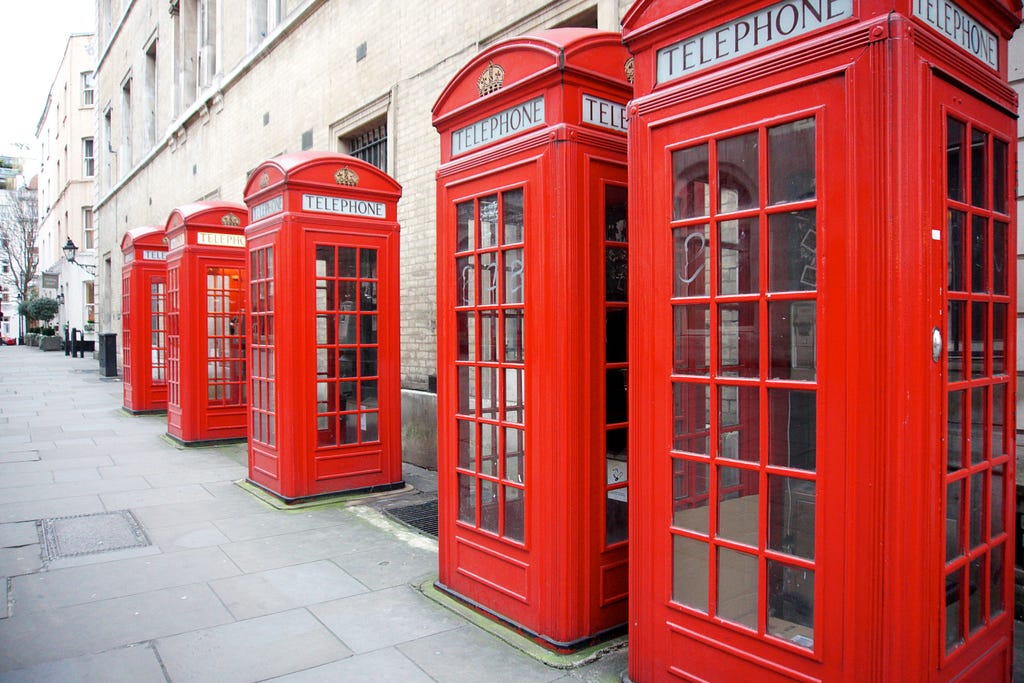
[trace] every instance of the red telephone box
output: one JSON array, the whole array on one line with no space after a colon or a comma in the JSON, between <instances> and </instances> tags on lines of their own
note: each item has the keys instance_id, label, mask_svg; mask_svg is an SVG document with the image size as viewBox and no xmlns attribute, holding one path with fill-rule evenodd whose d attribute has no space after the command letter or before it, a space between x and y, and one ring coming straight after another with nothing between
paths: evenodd
<instances>
[{"instance_id":1,"label":"red telephone box","mask_svg":"<svg viewBox=\"0 0 1024 683\"><path fill-rule=\"evenodd\" d=\"M166 222L167 256L167 331L168 435L187 445L246 439L246 374L244 289L246 281L245 241L244 228L247 222L247 210L243 205L227 202L203 201L175 208Z\"/></svg>"},{"instance_id":2,"label":"red telephone box","mask_svg":"<svg viewBox=\"0 0 1024 683\"><path fill-rule=\"evenodd\" d=\"M250 409L249 480L288 501L341 491L384 490L402 487L399 324L400 318L398 202L402 186L371 164L343 154L304 152L279 156L262 164L251 174L245 197L252 221L245 233L248 239L252 398Z\"/></svg>"},{"instance_id":3,"label":"red telephone box","mask_svg":"<svg viewBox=\"0 0 1024 683\"><path fill-rule=\"evenodd\" d=\"M638 683L681 680L841 681L1009 681L1012 653L1015 358L1015 226L1013 184L1016 97L1007 84L1007 41L1022 18L1020 0L816 0L685 2L642 0L624 18L624 40L635 56L636 98L630 107L631 265L631 452L630 517L630 678Z\"/></svg>"},{"instance_id":4,"label":"red telephone box","mask_svg":"<svg viewBox=\"0 0 1024 683\"><path fill-rule=\"evenodd\" d=\"M167 344L165 306L166 292L166 247L163 228L152 226L132 229L126 232L121 245L123 254L122 285L123 400L124 408L134 414L164 412L167 408L166 356Z\"/></svg>"},{"instance_id":5,"label":"red telephone box","mask_svg":"<svg viewBox=\"0 0 1024 683\"><path fill-rule=\"evenodd\" d=\"M632 93L627 76L628 58L619 34L585 29L556 29L499 43L476 57L450 82L433 108L434 124L441 135L442 166L438 174L438 388L439 586L558 649L572 649L623 626L627 615L627 272L625 104Z\"/></svg>"}]
</instances>

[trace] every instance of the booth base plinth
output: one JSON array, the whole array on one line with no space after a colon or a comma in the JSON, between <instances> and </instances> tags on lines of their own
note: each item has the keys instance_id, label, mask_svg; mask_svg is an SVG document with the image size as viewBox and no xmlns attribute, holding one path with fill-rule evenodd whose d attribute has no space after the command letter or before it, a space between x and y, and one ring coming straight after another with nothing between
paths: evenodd
<instances>
[{"instance_id":1,"label":"booth base plinth","mask_svg":"<svg viewBox=\"0 0 1024 683\"><path fill-rule=\"evenodd\" d=\"M234 482L240 487L266 503L277 509L290 510L349 502L357 499L361 500L370 497L404 492L414 490L411 486L407 485L404 481L349 490L304 497L290 498L284 497L260 484L249 479Z\"/></svg>"},{"instance_id":2,"label":"booth base plinth","mask_svg":"<svg viewBox=\"0 0 1024 683\"><path fill-rule=\"evenodd\" d=\"M148 409L142 410L136 410L122 406L120 411L131 416L167 415L167 409L165 408Z\"/></svg>"},{"instance_id":3,"label":"booth base plinth","mask_svg":"<svg viewBox=\"0 0 1024 683\"><path fill-rule=\"evenodd\" d=\"M244 443L248 440L244 437L236 437L216 439L196 440L188 441L167 432L162 436L177 446L183 446L189 448L196 448Z\"/></svg>"}]
</instances>

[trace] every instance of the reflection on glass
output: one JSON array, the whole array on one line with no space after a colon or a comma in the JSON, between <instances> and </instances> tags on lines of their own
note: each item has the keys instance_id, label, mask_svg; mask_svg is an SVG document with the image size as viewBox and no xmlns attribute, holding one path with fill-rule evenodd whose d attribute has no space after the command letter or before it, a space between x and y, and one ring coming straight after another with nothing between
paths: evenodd
<instances>
[{"instance_id":1,"label":"reflection on glass","mask_svg":"<svg viewBox=\"0 0 1024 683\"><path fill-rule=\"evenodd\" d=\"M605 247L605 298L607 301L626 302L628 297L628 249L621 247Z\"/></svg>"},{"instance_id":2,"label":"reflection on glass","mask_svg":"<svg viewBox=\"0 0 1024 683\"><path fill-rule=\"evenodd\" d=\"M811 209L773 215L769 217L769 284L769 291L810 291L816 288L817 271L816 250L816 211Z\"/></svg>"},{"instance_id":3,"label":"reflection on glass","mask_svg":"<svg viewBox=\"0 0 1024 683\"><path fill-rule=\"evenodd\" d=\"M964 360L966 337L966 302L950 300L949 305L947 341L946 347L947 353L947 363L948 381L952 382L964 379Z\"/></svg>"},{"instance_id":4,"label":"reflection on glass","mask_svg":"<svg viewBox=\"0 0 1024 683\"><path fill-rule=\"evenodd\" d=\"M756 556L724 548L718 548L717 615L721 618L753 630L757 628L758 574L758 561Z\"/></svg>"},{"instance_id":5,"label":"reflection on glass","mask_svg":"<svg viewBox=\"0 0 1024 683\"><path fill-rule=\"evenodd\" d=\"M758 377L760 373L759 358L759 329L758 319L759 305L757 301L731 304L724 304L719 307L720 351L720 373L725 376L742 377Z\"/></svg>"},{"instance_id":6,"label":"reflection on glass","mask_svg":"<svg viewBox=\"0 0 1024 683\"><path fill-rule=\"evenodd\" d=\"M986 160L988 133L972 128L971 135L971 204L978 207L988 207L988 198L987 193L988 189L987 176L988 167Z\"/></svg>"},{"instance_id":7,"label":"reflection on glass","mask_svg":"<svg viewBox=\"0 0 1024 683\"><path fill-rule=\"evenodd\" d=\"M523 248L503 251L504 269L504 303L509 304L523 303L523 275L524 271Z\"/></svg>"},{"instance_id":8,"label":"reflection on glass","mask_svg":"<svg viewBox=\"0 0 1024 683\"><path fill-rule=\"evenodd\" d=\"M993 293L999 295L1005 295L1007 291L1007 258L1008 254L1007 233L1008 227L1006 223L995 221L993 225Z\"/></svg>"},{"instance_id":9,"label":"reflection on glass","mask_svg":"<svg viewBox=\"0 0 1024 683\"><path fill-rule=\"evenodd\" d=\"M718 467L718 537L757 547L758 542L759 519L759 478L756 470L749 470L732 467Z\"/></svg>"},{"instance_id":10,"label":"reflection on glass","mask_svg":"<svg viewBox=\"0 0 1024 683\"><path fill-rule=\"evenodd\" d=\"M503 537L521 543L525 541L525 490L510 486L502 486L505 495L503 521Z\"/></svg>"},{"instance_id":11,"label":"reflection on glass","mask_svg":"<svg viewBox=\"0 0 1024 683\"><path fill-rule=\"evenodd\" d=\"M499 485L495 482L484 479L479 480L480 492L480 521L479 525L481 529L494 533L498 533L499 529L499 502L498 493Z\"/></svg>"},{"instance_id":12,"label":"reflection on glass","mask_svg":"<svg viewBox=\"0 0 1024 683\"><path fill-rule=\"evenodd\" d=\"M524 332L523 321L523 309L504 309L504 362L522 363L524 359L524 347L523 336Z\"/></svg>"},{"instance_id":13,"label":"reflection on glass","mask_svg":"<svg viewBox=\"0 0 1024 683\"><path fill-rule=\"evenodd\" d=\"M1006 392L1007 384L994 384L992 388L991 431L991 452L990 457L994 459L999 457L1007 452L1005 437Z\"/></svg>"},{"instance_id":14,"label":"reflection on glass","mask_svg":"<svg viewBox=\"0 0 1024 683\"><path fill-rule=\"evenodd\" d=\"M946 562L950 561L960 556L963 552L963 528L962 524L963 518L963 480L957 480L947 484L946 511Z\"/></svg>"},{"instance_id":15,"label":"reflection on glass","mask_svg":"<svg viewBox=\"0 0 1024 683\"><path fill-rule=\"evenodd\" d=\"M950 291L966 291L964 254L966 218L964 212L951 210L948 213L947 227L948 231L948 255L947 262L948 286Z\"/></svg>"},{"instance_id":16,"label":"reflection on glass","mask_svg":"<svg viewBox=\"0 0 1024 683\"><path fill-rule=\"evenodd\" d=\"M333 277L335 266L335 251L334 247L322 245L317 245L315 249L315 268L317 277Z\"/></svg>"},{"instance_id":17,"label":"reflection on glass","mask_svg":"<svg viewBox=\"0 0 1024 683\"><path fill-rule=\"evenodd\" d=\"M479 208L480 230L479 237L480 243L479 248L487 248L496 246L498 238L497 232L498 226L498 199L497 195L491 195L479 199Z\"/></svg>"},{"instance_id":18,"label":"reflection on glass","mask_svg":"<svg viewBox=\"0 0 1024 683\"><path fill-rule=\"evenodd\" d=\"M360 277L366 279L377 279L377 250L364 248L360 250Z\"/></svg>"},{"instance_id":19,"label":"reflection on glass","mask_svg":"<svg viewBox=\"0 0 1024 683\"><path fill-rule=\"evenodd\" d=\"M1008 188L1007 183L1009 166L1008 165L1008 146L1004 141L993 138L992 181L993 198L992 203L993 210L1000 213L1006 214L1008 205Z\"/></svg>"},{"instance_id":20,"label":"reflection on glass","mask_svg":"<svg viewBox=\"0 0 1024 683\"><path fill-rule=\"evenodd\" d=\"M982 585L985 574L984 569L984 555L971 561L969 567L969 580L968 584L969 598L969 607L968 611L969 633L973 633L984 625L984 618L982 600Z\"/></svg>"},{"instance_id":21,"label":"reflection on glass","mask_svg":"<svg viewBox=\"0 0 1024 683\"><path fill-rule=\"evenodd\" d=\"M963 643L963 628L960 620L962 595L963 569L959 569L946 576L946 652L948 653Z\"/></svg>"},{"instance_id":22,"label":"reflection on glass","mask_svg":"<svg viewBox=\"0 0 1024 683\"><path fill-rule=\"evenodd\" d=\"M973 377L979 377L988 374L986 370L986 353L988 322L988 303L975 301L971 305L971 372Z\"/></svg>"},{"instance_id":23,"label":"reflection on glass","mask_svg":"<svg viewBox=\"0 0 1024 683\"><path fill-rule=\"evenodd\" d=\"M759 235L757 218L746 218L737 220L724 221L719 224L720 284L720 294L725 295L758 293L760 289L759 276Z\"/></svg>"},{"instance_id":24,"label":"reflection on glass","mask_svg":"<svg viewBox=\"0 0 1024 683\"><path fill-rule=\"evenodd\" d=\"M520 484L524 484L525 430L505 427L505 461L504 480Z\"/></svg>"},{"instance_id":25,"label":"reflection on glass","mask_svg":"<svg viewBox=\"0 0 1024 683\"><path fill-rule=\"evenodd\" d=\"M480 426L480 464L479 471L483 474L494 477L498 477L499 459L499 426L488 423L482 423Z\"/></svg>"},{"instance_id":26,"label":"reflection on glass","mask_svg":"<svg viewBox=\"0 0 1024 683\"><path fill-rule=\"evenodd\" d=\"M760 413L759 406L759 387L721 385L719 389L719 401L720 405L719 420L720 443L718 457L754 462L759 460Z\"/></svg>"},{"instance_id":27,"label":"reflection on glass","mask_svg":"<svg viewBox=\"0 0 1024 683\"><path fill-rule=\"evenodd\" d=\"M498 284L496 254L492 253L481 253L479 257L479 303L482 305L494 305L498 303Z\"/></svg>"},{"instance_id":28,"label":"reflection on glass","mask_svg":"<svg viewBox=\"0 0 1024 683\"><path fill-rule=\"evenodd\" d=\"M986 418L986 396L987 392L985 387L976 387L970 390L971 400L971 419L970 444L971 464L977 464L983 461L985 457L985 427L988 422Z\"/></svg>"},{"instance_id":29,"label":"reflection on glass","mask_svg":"<svg viewBox=\"0 0 1024 683\"><path fill-rule=\"evenodd\" d=\"M458 421L459 446L458 449L458 467L470 470L475 470L476 466L476 456L477 452L476 443L476 428L475 423L463 420Z\"/></svg>"},{"instance_id":30,"label":"reflection on glass","mask_svg":"<svg viewBox=\"0 0 1024 683\"><path fill-rule=\"evenodd\" d=\"M770 366L770 377L776 379L814 381L816 377L816 303L812 301L774 301L769 303Z\"/></svg>"},{"instance_id":31,"label":"reflection on glass","mask_svg":"<svg viewBox=\"0 0 1024 683\"><path fill-rule=\"evenodd\" d=\"M1007 328L1007 304L994 303L992 311L992 364L991 375L1005 374L1006 370Z\"/></svg>"},{"instance_id":32,"label":"reflection on glass","mask_svg":"<svg viewBox=\"0 0 1024 683\"><path fill-rule=\"evenodd\" d=\"M673 296L678 297L707 296L710 291L710 282L708 268L710 255L708 250L709 228L707 224L692 226L673 230L674 278Z\"/></svg>"},{"instance_id":33,"label":"reflection on glass","mask_svg":"<svg viewBox=\"0 0 1024 683\"><path fill-rule=\"evenodd\" d=\"M484 310L480 312L480 359L484 362L496 362L498 359L498 312L495 310Z\"/></svg>"},{"instance_id":34,"label":"reflection on glass","mask_svg":"<svg viewBox=\"0 0 1024 683\"><path fill-rule=\"evenodd\" d=\"M709 463L673 457L673 526L704 534L709 534L708 514L710 502L709 493Z\"/></svg>"},{"instance_id":35,"label":"reflection on glass","mask_svg":"<svg viewBox=\"0 0 1024 683\"><path fill-rule=\"evenodd\" d=\"M456 306L470 306L475 304L475 269L473 256L467 256L456 259L456 285L457 289L456 302Z\"/></svg>"},{"instance_id":36,"label":"reflection on glass","mask_svg":"<svg viewBox=\"0 0 1024 683\"><path fill-rule=\"evenodd\" d=\"M514 190L509 190L502 193L503 210L504 244L523 243L524 207L523 203L524 193L522 187Z\"/></svg>"},{"instance_id":37,"label":"reflection on glass","mask_svg":"<svg viewBox=\"0 0 1024 683\"><path fill-rule=\"evenodd\" d=\"M951 199L957 201L964 201L965 173L966 158L964 152L965 128L964 124L952 118L947 118L947 196Z\"/></svg>"},{"instance_id":38,"label":"reflection on glass","mask_svg":"<svg viewBox=\"0 0 1024 683\"><path fill-rule=\"evenodd\" d=\"M964 391L949 391L948 396L947 441L947 471L951 472L962 468L964 464L964 431L963 427L964 403Z\"/></svg>"},{"instance_id":39,"label":"reflection on glass","mask_svg":"<svg viewBox=\"0 0 1024 683\"><path fill-rule=\"evenodd\" d=\"M605 503L605 544L610 545L626 541L628 537L628 512L627 487L608 490Z\"/></svg>"},{"instance_id":40,"label":"reflection on glass","mask_svg":"<svg viewBox=\"0 0 1024 683\"><path fill-rule=\"evenodd\" d=\"M470 524L475 524L476 520L476 477L459 474L457 478L459 491L458 510L458 520Z\"/></svg>"},{"instance_id":41,"label":"reflection on glass","mask_svg":"<svg viewBox=\"0 0 1024 683\"><path fill-rule=\"evenodd\" d=\"M813 199L816 193L816 168L815 119L811 117L773 127L768 129L768 144L769 204L775 204Z\"/></svg>"},{"instance_id":42,"label":"reflection on glass","mask_svg":"<svg viewBox=\"0 0 1024 683\"><path fill-rule=\"evenodd\" d=\"M475 372L474 367L459 366L457 370L459 403L458 404L458 413L464 415L474 415L476 407Z\"/></svg>"},{"instance_id":43,"label":"reflection on glass","mask_svg":"<svg viewBox=\"0 0 1024 683\"><path fill-rule=\"evenodd\" d=\"M710 421L709 417L710 389L708 385L684 383L673 383L673 422L674 426L673 443L674 450L705 455L709 455L709 439Z\"/></svg>"},{"instance_id":44,"label":"reflection on glass","mask_svg":"<svg viewBox=\"0 0 1024 683\"><path fill-rule=\"evenodd\" d=\"M605 185L605 241L626 243L628 239L627 218L627 188L621 186Z\"/></svg>"},{"instance_id":45,"label":"reflection on glass","mask_svg":"<svg viewBox=\"0 0 1024 683\"><path fill-rule=\"evenodd\" d=\"M758 190L759 182L758 132L754 131L743 135L721 140L717 144L719 192L719 212L727 212L755 208L759 206Z\"/></svg>"},{"instance_id":46,"label":"reflection on glass","mask_svg":"<svg viewBox=\"0 0 1024 683\"><path fill-rule=\"evenodd\" d=\"M709 215L710 205L709 167L708 160L708 146L706 143L697 146L675 151L672 155L674 185L673 192L673 220L678 220Z\"/></svg>"},{"instance_id":47,"label":"reflection on glass","mask_svg":"<svg viewBox=\"0 0 1024 683\"><path fill-rule=\"evenodd\" d=\"M707 543L675 534L673 538L673 580L672 597L673 601L704 613L708 613L708 588L709 552Z\"/></svg>"},{"instance_id":48,"label":"reflection on glass","mask_svg":"<svg viewBox=\"0 0 1024 683\"><path fill-rule=\"evenodd\" d=\"M474 360L476 343L475 336L475 315L473 311L456 312L457 342L457 346L458 350L457 355L457 360Z\"/></svg>"},{"instance_id":49,"label":"reflection on glass","mask_svg":"<svg viewBox=\"0 0 1024 683\"><path fill-rule=\"evenodd\" d=\"M990 556L990 618L994 618L1005 611L1005 589L1004 544L999 544L992 548Z\"/></svg>"},{"instance_id":50,"label":"reflection on glass","mask_svg":"<svg viewBox=\"0 0 1024 683\"><path fill-rule=\"evenodd\" d=\"M985 510L984 499L984 488L986 472L977 472L970 477L969 505L969 524L968 545L973 550L984 542L983 531L983 518Z\"/></svg>"},{"instance_id":51,"label":"reflection on glass","mask_svg":"<svg viewBox=\"0 0 1024 683\"><path fill-rule=\"evenodd\" d=\"M522 424L524 420L525 389L524 384L524 369L506 368L504 372L505 382L505 421L511 423Z\"/></svg>"},{"instance_id":52,"label":"reflection on glass","mask_svg":"<svg viewBox=\"0 0 1024 683\"><path fill-rule=\"evenodd\" d=\"M769 474L768 481L769 492L768 509L768 547L773 550L810 560L814 560L815 554L816 484L812 481Z\"/></svg>"},{"instance_id":53,"label":"reflection on glass","mask_svg":"<svg viewBox=\"0 0 1024 683\"><path fill-rule=\"evenodd\" d=\"M1000 465L992 468L991 477L991 484L990 537L995 538L1006 531L1005 516L1006 509L1005 505L1006 465Z\"/></svg>"},{"instance_id":54,"label":"reflection on glass","mask_svg":"<svg viewBox=\"0 0 1024 683\"><path fill-rule=\"evenodd\" d=\"M767 560L768 578L768 614L767 631L771 635L808 649L813 649L814 637L814 571L773 560Z\"/></svg>"},{"instance_id":55,"label":"reflection on glass","mask_svg":"<svg viewBox=\"0 0 1024 683\"><path fill-rule=\"evenodd\" d=\"M608 308L606 312L606 341L605 345L606 355L605 361L610 363L627 362L627 341L628 311L624 308Z\"/></svg>"},{"instance_id":56,"label":"reflection on glass","mask_svg":"<svg viewBox=\"0 0 1024 683\"><path fill-rule=\"evenodd\" d=\"M811 471L816 469L816 407L815 392L781 389L770 389L768 393L769 407L769 464Z\"/></svg>"},{"instance_id":57,"label":"reflection on glass","mask_svg":"<svg viewBox=\"0 0 1024 683\"><path fill-rule=\"evenodd\" d=\"M489 419L498 420L500 416L500 391L498 369L493 367L480 367L479 371L480 375L480 407L478 415Z\"/></svg>"},{"instance_id":58,"label":"reflection on glass","mask_svg":"<svg viewBox=\"0 0 1024 683\"><path fill-rule=\"evenodd\" d=\"M709 374L710 349L709 345L710 329L710 307L706 305L691 305L687 306L673 306L674 342L674 372L678 374L706 376Z\"/></svg>"},{"instance_id":59,"label":"reflection on glass","mask_svg":"<svg viewBox=\"0 0 1024 683\"><path fill-rule=\"evenodd\" d=\"M982 216L973 216L971 222L971 247L972 251L971 258L971 290L976 293L989 291L987 275L988 237L987 231L988 225L987 219Z\"/></svg>"},{"instance_id":60,"label":"reflection on glass","mask_svg":"<svg viewBox=\"0 0 1024 683\"><path fill-rule=\"evenodd\" d=\"M461 252L468 251L474 249L475 238L474 213L474 202L470 201L456 205L456 224L457 228L456 243L456 251Z\"/></svg>"},{"instance_id":61,"label":"reflection on glass","mask_svg":"<svg viewBox=\"0 0 1024 683\"><path fill-rule=\"evenodd\" d=\"M337 273L339 277L346 278L357 278L357 250L354 248L340 247L337 249L338 267Z\"/></svg>"}]
</instances>

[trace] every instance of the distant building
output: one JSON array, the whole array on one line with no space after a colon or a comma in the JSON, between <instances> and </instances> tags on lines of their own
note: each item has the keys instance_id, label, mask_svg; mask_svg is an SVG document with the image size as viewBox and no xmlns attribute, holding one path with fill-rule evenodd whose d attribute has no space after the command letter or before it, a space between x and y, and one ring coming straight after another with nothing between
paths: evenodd
<instances>
[{"instance_id":1,"label":"distant building","mask_svg":"<svg viewBox=\"0 0 1024 683\"><path fill-rule=\"evenodd\" d=\"M40 226L38 239L42 294L63 301L58 314L58 323L94 335L96 316L96 285L95 280L96 236L93 212L96 159L93 73L95 61L95 39L93 34L74 34L68 40L64 54L53 81L36 130L40 150L39 205ZM67 261L62 250L69 240L78 248L74 263Z\"/></svg>"}]
</instances>

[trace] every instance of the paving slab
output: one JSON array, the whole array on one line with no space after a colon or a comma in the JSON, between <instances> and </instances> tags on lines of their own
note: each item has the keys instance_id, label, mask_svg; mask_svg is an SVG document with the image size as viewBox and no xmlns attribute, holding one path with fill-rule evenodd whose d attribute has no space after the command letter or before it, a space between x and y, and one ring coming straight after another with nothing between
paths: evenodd
<instances>
[{"instance_id":1,"label":"paving slab","mask_svg":"<svg viewBox=\"0 0 1024 683\"><path fill-rule=\"evenodd\" d=\"M102 512L107 510L97 495L47 500L36 500L14 503L0 503L0 524L5 523L36 520L48 517L57 517Z\"/></svg>"},{"instance_id":2,"label":"paving slab","mask_svg":"<svg viewBox=\"0 0 1024 683\"><path fill-rule=\"evenodd\" d=\"M13 548L33 544L38 544L40 540L37 526L35 522L14 522L16 523L0 524L0 547L5 548Z\"/></svg>"},{"instance_id":3,"label":"paving slab","mask_svg":"<svg viewBox=\"0 0 1024 683\"><path fill-rule=\"evenodd\" d=\"M234 516L215 521L215 526L234 542L248 541L302 531L306 531L338 525L343 520L345 513L340 508L293 511L279 511L268 509L262 509L251 514Z\"/></svg>"},{"instance_id":4,"label":"paving slab","mask_svg":"<svg viewBox=\"0 0 1024 683\"><path fill-rule=\"evenodd\" d=\"M100 494L100 498L108 509L130 509L165 505L173 503L185 503L211 499L211 494L199 484L163 487L158 489L146 488L142 490L126 491ZM122 480L109 480L115 482Z\"/></svg>"},{"instance_id":5,"label":"paving slab","mask_svg":"<svg viewBox=\"0 0 1024 683\"><path fill-rule=\"evenodd\" d=\"M147 529L147 533L153 544L160 548L161 552L169 553L200 548L219 546L231 542L211 521L200 521L165 527L152 527Z\"/></svg>"},{"instance_id":6,"label":"paving slab","mask_svg":"<svg viewBox=\"0 0 1024 683\"><path fill-rule=\"evenodd\" d=\"M139 644L95 654L91 654L47 662L22 669L4 672L0 678L6 683L64 683L73 681L77 683L167 683L160 661L151 645Z\"/></svg>"},{"instance_id":7,"label":"paving slab","mask_svg":"<svg viewBox=\"0 0 1024 683\"><path fill-rule=\"evenodd\" d=\"M216 681L220 683L247 683L317 666L349 656L351 652L306 610L298 609L159 639L155 644L171 681Z\"/></svg>"},{"instance_id":8,"label":"paving slab","mask_svg":"<svg viewBox=\"0 0 1024 683\"><path fill-rule=\"evenodd\" d=\"M395 648L385 648L373 652L361 654L303 671L271 679L275 683L336 683L340 681L347 683L436 683L433 679Z\"/></svg>"},{"instance_id":9,"label":"paving slab","mask_svg":"<svg viewBox=\"0 0 1024 683\"><path fill-rule=\"evenodd\" d=\"M251 573L319 560L325 560L338 553L341 548L353 552L366 552L387 541L380 534L368 528L349 524L292 533L228 544L222 547L224 551L243 571Z\"/></svg>"},{"instance_id":10,"label":"paving slab","mask_svg":"<svg viewBox=\"0 0 1024 683\"><path fill-rule=\"evenodd\" d=\"M411 584L426 575L437 572L438 558L436 544L431 548L413 547L400 540L377 544L371 552L348 552L330 556L331 560L369 589L376 590Z\"/></svg>"},{"instance_id":11,"label":"paving slab","mask_svg":"<svg viewBox=\"0 0 1024 683\"><path fill-rule=\"evenodd\" d=\"M548 683L565 677L565 671L549 667L508 646L498 639L472 626L462 624L459 628L409 641L396 646L401 652L435 680L450 683L478 683L483 680L492 683Z\"/></svg>"},{"instance_id":12,"label":"paving slab","mask_svg":"<svg viewBox=\"0 0 1024 683\"><path fill-rule=\"evenodd\" d=\"M41 571L43 564L40 551L40 544L35 544L12 548L0 548L0 577L15 577Z\"/></svg>"}]
</instances>

